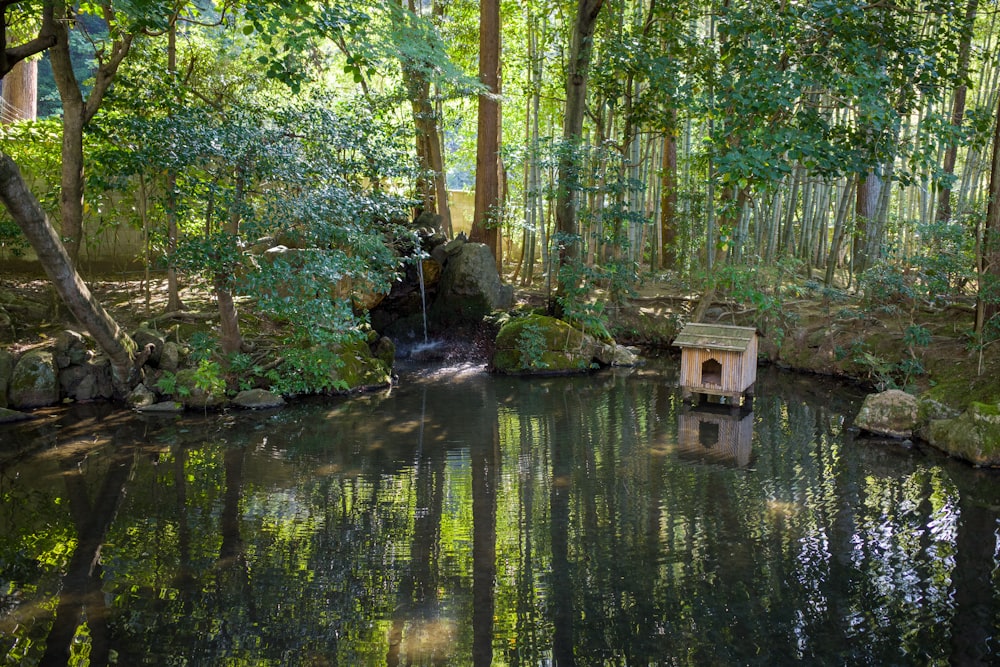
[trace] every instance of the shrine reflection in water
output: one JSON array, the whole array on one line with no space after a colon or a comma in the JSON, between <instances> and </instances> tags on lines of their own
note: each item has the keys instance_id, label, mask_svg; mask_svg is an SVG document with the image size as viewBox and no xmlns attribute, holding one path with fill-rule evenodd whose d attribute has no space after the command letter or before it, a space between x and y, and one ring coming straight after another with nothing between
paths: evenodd
<instances>
[{"instance_id":1,"label":"shrine reflection in water","mask_svg":"<svg viewBox=\"0 0 1000 667\"><path fill-rule=\"evenodd\" d=\"M303 401L277 412L145 418L94 406L56 412L27 425L3 428L0 473L0 646L7 664L103 664L449 665L758 664L985 664L995 657L1000 605L997 583L998 473L976 470L927 449L865 442L848 428L860 395L837 384L762 371L752 412L686 407L680 399L674 366L657 365L573 378L518 379L490 376L475 368L410 368L391 391L346 399Z\"/></svg>"}]
</instances>

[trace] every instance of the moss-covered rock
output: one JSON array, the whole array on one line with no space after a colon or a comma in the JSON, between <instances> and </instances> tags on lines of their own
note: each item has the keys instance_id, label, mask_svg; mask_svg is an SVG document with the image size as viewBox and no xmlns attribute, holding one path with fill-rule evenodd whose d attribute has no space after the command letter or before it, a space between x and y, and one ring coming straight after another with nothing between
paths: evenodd
<instances>
[{"instance_id":1,"label":"moss-covered rock","mask_svg":"<svg viewBox=\"0 0 1000 667\"><path fill-rule=\"evenodd\" d=\"M944 419L932 421L927 431L927 439L932 445L953 456L977 465L995 467L1000 466L1000 405L973 402L965 412L953 419Z\"/></svg>"},{"instance_id":2,"label":"moss-covered rock","mask_svg":"<svg viewBox=\"0 0 1000 667\"><path fill-rule=\"evenodd\" d=\"M23 355L14 367L9 388L9 402L16 409L27 409L55 405L59 400L59 385L55 360L52 352L40 350L32 350Z\"/></svg>"},{"instance_id":3,"label":"moss-covered rock","mask_svg":"<svg viewBox=\"0 0 1000 667\"><path fill-rule=\"evenodd\" d=\"M9 400L8 397L8 390L14 364L12 354L5 350L0 350L0 408L7 408Z\"/></svg>"},{"instance_id":4,"label":"moss-covered rock","mask_svg":"<svg viewBox=\"0 0 1000 667\"><path fill-rule=\"evenodd\" d=\"M350 392L387 385L391 384L391 364L373 355L368 343L363 339L341 344L337 352L342 363L338 368L331 370L331 378L335 386L341 391Z\"/></svg>"},{"instance_id":5,"label":"moss-covered rock","mask_svg":"<svg viewBox=\"0 0 1000 667\"><path fill-rule=\"evenodd\" d=\"M556 373L585 372L595 365L594 359L600 351L601 343L562 320L542 315L529 315L511 320L502 326L497 335L492 365L496 372L507 374Z\"/></svg>"},{"instance_id":6,"label":"moss-covered rock","mask_svg":"<svg viewBox=\"0 0 1000 667\"><path fill-rule=\"evenodd\" d=\"M889 390L876 394L871 394L866 397L855 421L855 425L863 430L877 434L900 438L910 438L919 426L919 406L916 397L899 390Z\"/></svg>"}]
</instances>

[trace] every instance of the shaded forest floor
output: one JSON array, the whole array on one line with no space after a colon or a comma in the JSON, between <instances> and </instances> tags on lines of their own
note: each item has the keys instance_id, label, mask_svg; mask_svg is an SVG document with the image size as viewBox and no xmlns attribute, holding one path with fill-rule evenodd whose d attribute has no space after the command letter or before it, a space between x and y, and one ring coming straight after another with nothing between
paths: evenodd
<instances>
[{"instance_id":1,"label":"shaded forest floor","mask_svg":"<svg viewBox=\"0 0 1000 667\"><path fill-rule=\"evenodd\" d=\"M974 313L971 303L956 303L936 308L897 303L873 311L848 294L804 290L783 298L780 303L743 303L720 296L707 313L706 321L757 327L762 335L760 348L763 359L789 369L834 376L879 389L896 387L927 395L954 408L963 409L972 401L1000 403L1000 344L974 345L971 335ZM647 279L623 303L616 305L605 295L598 295L611 330L618 343L674 351L670 344L695 307L700 295L663 280ZM72 318L59 304L47 280L37 277L0 275L0 345L15 353L45 343L63 329L76 327ZM165 278L153 277L148 285L142 280L94 280L87 283L97 299L126 331L134 331L141 323L165 314L167 289ZM171 319L200 329L212 326L215 309L213 297L204 285L187 283L180 294L186 311ZM541 308L547 299L543 287L516 289L517 308ZM262 324L247 307L240 312L249 331L259 331Z\"/></svg>"}]
</instances>

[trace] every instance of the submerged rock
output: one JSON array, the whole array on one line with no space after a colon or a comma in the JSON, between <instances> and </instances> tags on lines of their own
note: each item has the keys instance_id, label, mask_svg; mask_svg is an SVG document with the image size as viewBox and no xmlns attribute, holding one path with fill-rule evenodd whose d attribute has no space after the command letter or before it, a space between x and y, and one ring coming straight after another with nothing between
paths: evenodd
<instances>
[{"instance_id":1,"label":"submerged rock","mask_svg":"<svg viewBox=\"0 0 1000 667\"><path fill-rule=\"evenodd\" d=\"M0 408L0 424L27 420L33 417L29 414L5 408Z\"/></svg>"},{"instance_id":2,"label":"submerged rock","mask_svg":"<svg viewBox=\"0 0 1000 667\"><path fill-rule=\"evenodd\" d=\"M54 355L49 351L33 350L22 356L14 367L10 383L9 401L12 406L18 409L27 409L55 405L59 400L59 385L56 365Z\"/></svg>"},{"instance_id":3,"label":"submerged rock","mask_svg":"<svg viewBox=\"0 0 1000 667\"><path fill-rule=\"evenodd\" d=\"M888 390L877 394L871 394L866 397L855 421L856 427L871 433L899 438L910 438L919 425L919 406L916 397L899 390Z\"/></svg>"},{"instance_id":4,"label":"submerged rock","mask_svg":"<svg viewBox=\"0 0 1000 667\"><path fill-rule=\"evenodd\" d=\"M973 402L965 412L954 418L933 420L926 430L926 438L930 444L953 456L964 460L976 465L994 467L1000 466L1000 405Z\"/></svg>"},{"instance_id":5,"label":"submerged rock","mask_svg":"<svg viewBox=\"0 0 1000 667\"><path fill-rule=\"evenodd\" d=\"M281 396L260 388L241 391L233 398L232 403L237 406L247 409L262 409L278 407L285 405L285 400Z\"/></svg>"}]
</instances>

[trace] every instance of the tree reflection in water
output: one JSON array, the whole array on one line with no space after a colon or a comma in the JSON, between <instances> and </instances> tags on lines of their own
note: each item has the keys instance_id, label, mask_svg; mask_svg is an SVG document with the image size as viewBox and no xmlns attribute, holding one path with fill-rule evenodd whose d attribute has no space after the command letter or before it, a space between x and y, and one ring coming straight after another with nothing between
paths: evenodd
<instances>
[{"instance_id":1,"label":"tree reflection in water","mask_svg":"<svg viewBox=\"0 0 1000 667\"><path fill-rule=\"evenodd\" d=\"M7 664L541 665L668 664L779 664L796 661L824 664L988 664L994 657L1000 610L996 529L1000 491L995 472L975 470L925 449L877 446L858 440L848 427L859 397L841 386L766 372L759 377L754 412L736 415L688 410L679 399L673 368L666 366L572 378L494 378L474 369L411 369L395 389L378 395L301 402L280 412L147 419L74 409L6 430L0 474L0 644Z\"/></svg>"}]
</instances>

